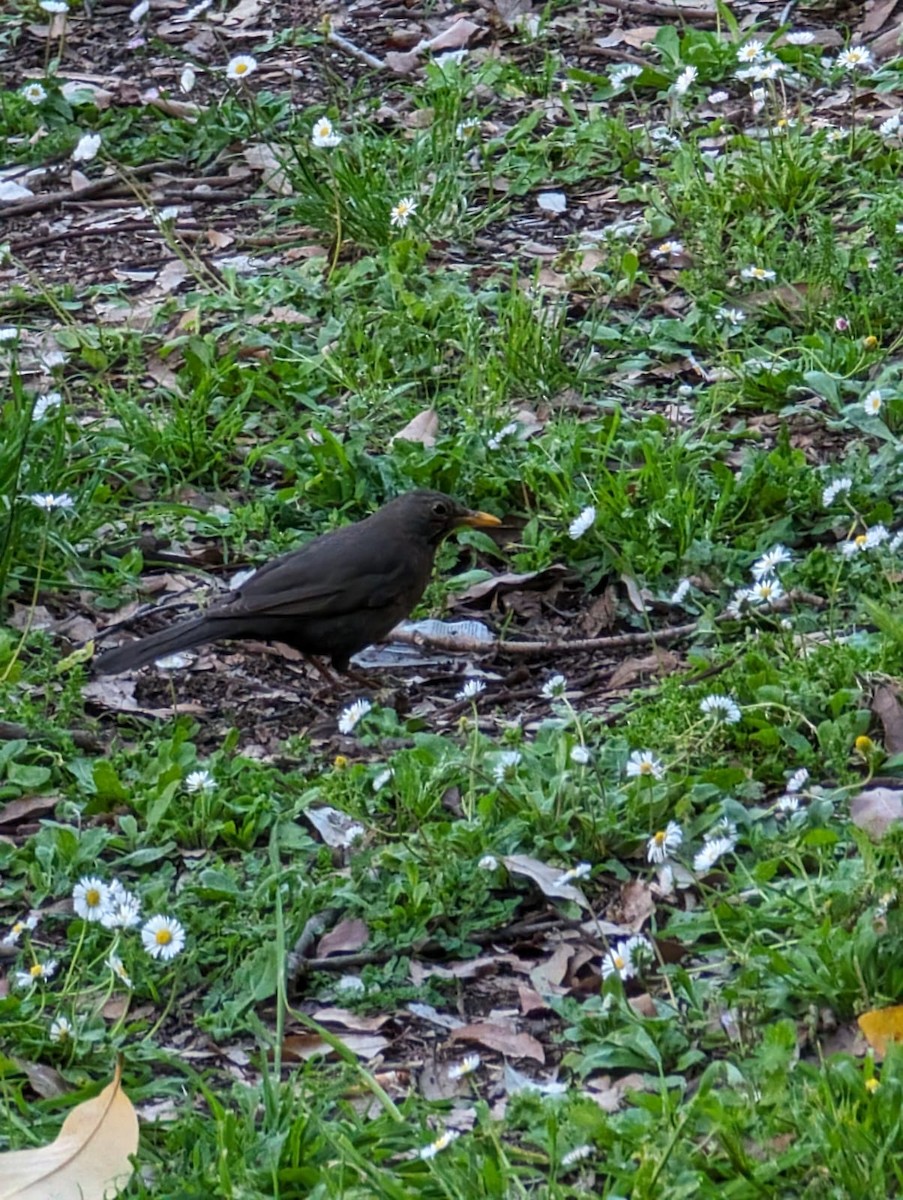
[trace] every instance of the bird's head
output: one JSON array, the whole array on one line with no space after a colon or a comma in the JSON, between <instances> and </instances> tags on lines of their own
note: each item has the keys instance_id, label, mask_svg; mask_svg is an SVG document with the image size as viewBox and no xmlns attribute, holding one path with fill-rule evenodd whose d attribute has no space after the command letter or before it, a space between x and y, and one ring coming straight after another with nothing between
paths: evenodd
<instances>
[{"instance_id":1,"label":"bird's head","mask_svg":"<svg viewBox=\"0 0 903 1200\"><path fill-rule=\"evenodd\" d=\"M500 520L491 514L466 508L447 495L432 490L416 490L398 497L380 510L378 516L386 515L401 526L409 538L426 541L431 545L438 546L442 539L458 527L490 528L500 526Z\"/></svg>"}]
</instances>

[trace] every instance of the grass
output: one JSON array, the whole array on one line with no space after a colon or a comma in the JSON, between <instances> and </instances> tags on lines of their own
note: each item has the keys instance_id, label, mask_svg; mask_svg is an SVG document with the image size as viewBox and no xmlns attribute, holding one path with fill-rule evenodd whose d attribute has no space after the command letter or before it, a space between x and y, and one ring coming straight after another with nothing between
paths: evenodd
<instances>
[{"instance_id":1,"label":"grass","mask_svg":"<svg viewBox=\"0 0 903 1200\"><path fill-rule=\"evenodd\" d=\"M235 240L215 267L180 215L150 214L142 238L157 267L181 260L186 282L132 323L97 317L102 303L130 312L137 295L110 246L106 277L89 285L10 241L0 461L0 703L10 722L0 755L0 899L9 979L0 992L0 1086L9 1120L0 1149L51 1142L67 1110L103 1087L122 1054L125 1090L142 1115L141 1151L125 1196L360 1197L851 1197L900 1194L901 1051L879 1056L855 1042L856 1016L900 999L899 828L873 840L851 818L850 801L875 779L896 790L899 719L872 698L903 671L899 586L901 226L899 132L882 128L901 60L848 70L768 29L743 34L723 5L718 32L661 28L634 76L584 70L557 31L553 4L537 36L498 34L498 53L427 66L411 78L323 76L299 105L283 86L200 71L193 119L121 98L110 106L62 89L51 37L41 102L4 92L0 120L13 160L30 166L68 156L86 131L102 134L100 158L126 171L159 159L215 173L248 142L268 145L288 187L215 216ZM612 632L654 636L621 652L630 667L676 624L695 623L660 671L650 655L626 684L608 685L618 660L594 654L423 667L421 682L390 680L349 735L335 732L344 697L311 716L306 683L268 659L229 658L236 671L155 675L125 712L92 690L89 657L66 617L99 628L165 574L199 585L365 514L399 491L434 486L517 521L504 548L475 533L444 549L422 611L441 615L475 579L565 566L569 582L473 611L516 640L607 631L598 604L613 606ZM187 941L172 958L150 956L138 927L108 928L72 913L72 890L83 879L120 880L149 916L176 917ZM349 921L367 933L346 971L289 968L292 949ZM773 79L738 79L752 35L785 66ZM329 845L308 814L335 809L361 836ZM392 438L424 408L439 418L433 446ZM453 1041L454 1026L485 1021L528 1039L503 1053L498 1032ZM150 25L143 53L177 79L184 65ZM649 840L673 822L681 834L666 863L650 862ZM536 207L536 192L565 192L569 211L557 222ZM35 372L38 339L52 331L61 361ZM759 558L784 546L764 580L781 603L761 605ZM829 125L816 101L845 89L841 120ZM341 142L312 146L311 126L327 114ZM465 675L483 668L486 691L456 700ZM483 1061L456 1081L447 1067L477 1049ZM52 959L57 970L29 984L18 975ZM14 18L0 20L0 46L18 44ZM322 35L305 32L305 54L325 54ZM406 223L391 220L403 198L416 204ZM299 37L285 31L272 44L283 55ZM355 1055L360 1035L383 1041Z\"/></svg>"}]
</instances>

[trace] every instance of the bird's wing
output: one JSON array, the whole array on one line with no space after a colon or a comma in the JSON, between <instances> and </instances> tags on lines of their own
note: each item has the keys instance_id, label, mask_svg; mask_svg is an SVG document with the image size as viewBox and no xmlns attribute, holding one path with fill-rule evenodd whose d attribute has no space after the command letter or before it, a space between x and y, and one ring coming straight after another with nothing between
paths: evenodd
<instances>
[{"instance_id":1,"label":"bird's wing","mask_svg":"<svg viewBox=\"0 0 903 1200\"><path fill-rule=\"evenodd\" d=\"M345 536L344 528L264 565L231 596L209 609L206 615L212 619L227 619L242 615L260 614L307 617L337 615L386 606L412 586L415 578L422 574L424 586L428 578L429 562L424 571L418 554L409 546L387 546L382 538L366 539Z\"/></svg>"}]
</instances>

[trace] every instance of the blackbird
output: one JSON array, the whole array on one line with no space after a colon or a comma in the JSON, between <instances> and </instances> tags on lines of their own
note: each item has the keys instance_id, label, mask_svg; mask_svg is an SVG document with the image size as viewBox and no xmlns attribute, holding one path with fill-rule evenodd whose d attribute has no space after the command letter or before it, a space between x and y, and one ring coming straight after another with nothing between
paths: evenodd
<instances>
[{"instance_id":1,"label":"blackbird","mask_svg":"<svg viewBox=\"0 0 903 1200\"><path fill-rule=\"evenodd\" d=\"M301 548L266 563L236 589L216 599L206 611L163 630L102 654L95 664L97 672L113 674L135 669L163 656L217 640L249 638L284 642L305 654L329 656L336 670L347 671L351 656L384 636L411 612L427 588L438 547L445 536L459 526L488 527L500 525L498 517L465 508L448 496L431 490L415 490L393 500L366 519L316 537Z\"/></svg>"}]
</instances>

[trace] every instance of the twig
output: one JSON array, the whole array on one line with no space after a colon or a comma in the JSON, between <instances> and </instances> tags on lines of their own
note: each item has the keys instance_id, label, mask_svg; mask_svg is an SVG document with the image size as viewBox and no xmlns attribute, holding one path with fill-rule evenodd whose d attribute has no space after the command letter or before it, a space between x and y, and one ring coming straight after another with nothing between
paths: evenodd
<instances>
[{"instance_id":1,"label":"twig","mask_svg":"<svg viewBox=\"0 0 903 1200\"><path fill-rule=\"evenodd\" d=\"M677 3L655 2L655 0L602 0L600 7L626 12L631 16L636 15L675 19L679 21L696 24L717 24L717 13L711 9L693 8Z\"/></svg>"},{"instance_id":2,"label":"twig","mask_svg":"<svg viewBox=\"0 0 903 1200\"><path fill-rule=\"evenodd\" d=\"M306 972L321 971L338 972L387 961L399 955L420 956L426 954L447 953L447 947L433 938L424 942L404 948L397 946L387 946L378 951L363 952L356 954L338 954L322 958L289 957L289 977L294 978ZM521 937L554 932L574 927L574 922L567 918L562 917L535 921L519 922L506 928L469 933L466 940L481 946L513 941Z\"/></svg>"},{"instance_id":3,"label":"twig","mask_svg":"<svg viewBox=\"0 0 903 1200\"><path fill-rule=\"evenodd\" d=\"M69 202L74 202L100 194L112 187L126 182L123 176L117 173L92 182L82 188L44 194L3 207L0 211L0 219L12 219L16 217L57 207ZM184 165L179 162L168 161L145 164L129 168L131 177L142 177Z\"/></svg>"},{"instance_id":4,"label":"twig","mask_svg":"<svg viewBox=\"0 0 903 1200\"><path fill-rule=\"evenodd\" d=\"M482 654L490 652L523 656L572 653L594 650L611 650L629 647L668 643L690 636L699 629L699 621L662 629L596 638L527 642L515 642L496 639L489 641L459 637L430 636L418 631L399 629L393 630L386 640L436 649ZM766 608L749 611L765 614L787 611L796 603L803 603L820 609L826 603L821 597L795 590ZM715 619L717 623L733 622L737 617L723 612Z\"/></svg>"},{"instance_id":5,"label":"twig","mask_svg":"<svg viewBox=\"0 0 903 1200\"><path fill-rule=\"evenodd\" d=\"M382 60L356 45L346 38L330 29L326 36L327 43L355 58L371 68L378 70L385 70L385 64Z\"/></svg>"}]
</instances>

